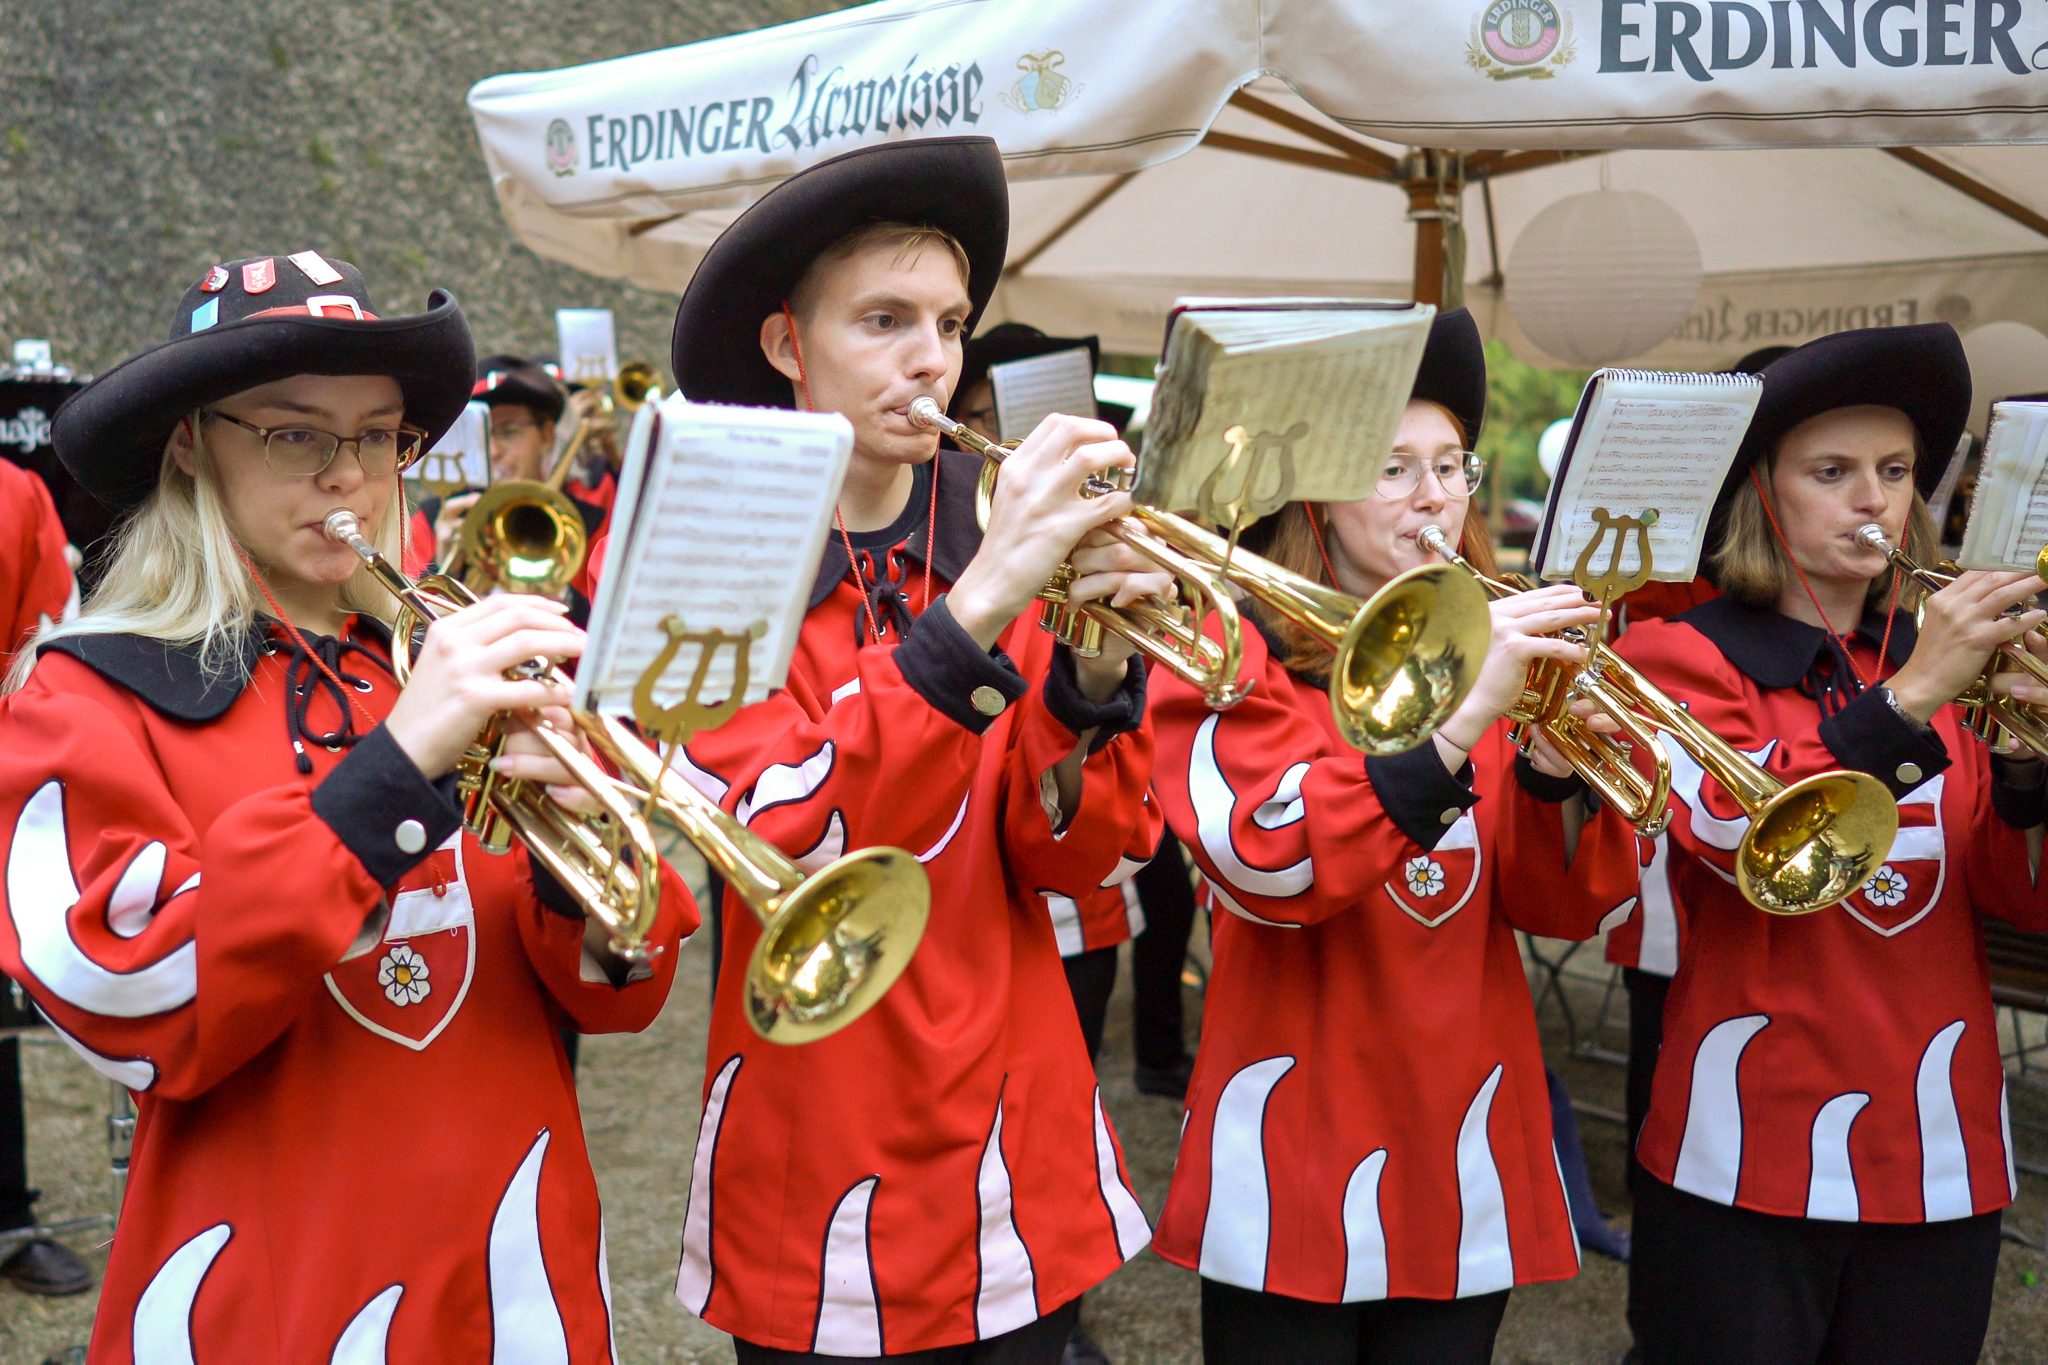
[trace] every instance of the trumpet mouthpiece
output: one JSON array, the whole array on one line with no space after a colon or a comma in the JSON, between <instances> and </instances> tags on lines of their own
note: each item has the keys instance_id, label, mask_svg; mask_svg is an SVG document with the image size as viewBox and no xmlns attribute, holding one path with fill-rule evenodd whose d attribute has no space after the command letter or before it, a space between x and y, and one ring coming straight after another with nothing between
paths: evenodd
<instances>
[{"instance_id":1,"label":"trumpet mouthpiece","mask_svg":"<svg viewBox=\"0 0 2048 1365\"><path fill-rule=\"evenodd\" d=\"M1873 522L1861 526L1856 533L1857 540L1872 548L1888 553L1891 547L1887 536L1881 524Z\"/></svg>"},{"instance_id":2,"label":"trumpet mouthpiece","mask_svg":"<svg viewBox=\"0 0 2048 1365\"><path fill-rule=\"evenodd\" d=\"M913 419L922 425L937 427L943 431L950 432L956 429L958 424L948 418L935 399L928 396L919 396L912 401L909 410Z\"/></svg>"},{"instance_id":3,"label":"trumpet mouthpiece","mask_svg":"<svg viewBox=\"0 0 2048 1365\"><path fill-rule=\"evenodd\" d=\"M1436 525L1427 525L1418 532L1417 541L1425 548L1440 555L1446 551L1448 543L1444 532Z\"/></svg>"},{"instance_id":4,"label":"trumpet mouthpiece","mask_svg":"<svg viewBox=\"0 0 2048 1365\"><path fill-rule=\"evenodd\" d=\"M348 544L362 534L359 520L352 511L342 508L332 512L324 519L323 530L329 539L341 544Z\"/></svg>"}]
</instances>

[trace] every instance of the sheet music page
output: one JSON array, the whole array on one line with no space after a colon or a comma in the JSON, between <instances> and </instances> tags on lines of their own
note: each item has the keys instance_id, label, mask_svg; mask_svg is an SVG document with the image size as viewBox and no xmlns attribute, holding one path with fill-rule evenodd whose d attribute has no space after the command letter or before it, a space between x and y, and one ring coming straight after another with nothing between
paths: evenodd
<instances>
[{"instance_id":1,"label":"sheet music page","mask_svg":"<svg viewBox=\"0 0 2048 1365\"><path fill-rule=\"evenodd\" d=\"M618 363L613 314L609 309L557 309L556 313L559 365L563 382L608 383L618 371Z\"/></svg>"},{"instance_id":2,"label":"sheet music page","mask_svg":"<svg viewBox=\"0 0 2048 1365\"><path fill-rule=\"evenodd\" d=\"M625 545L614 541L592 620L592 657L578 673L578 703L610 714L631 715L636 684L672 641L663 621L673 616L691 634L716 631L728 638L713 648L699 700L709 704L730 696L739 637L750 637L746 703L760 700L784 683L852 448L852 426L837 414L690 404L674 397L665 403L626 517L615 503L614 524L627 526ZM672 707L686 696L705 646L686 641L672 656L653 689L656 704Z\"/></svg>"},{"instance_id":3,"label":"sheet music page","mask_svg":"<svg viewBox=\"0 0 2048 1365\"><path fill-rule=\"evenodd\" d=\"M482 402L470 402L447 433L422 456L415 467L407 471L407 478L417 485L424 496L445 496L460 488L487 488L491 482L491 469L488 454L490 407Z\"/></svg>"},{"instance_id":4,"label":"sheet music page","mask_svg":"<svg viewBox=\"0 0 2048 1365\"><path fill-rule=\"evenodd\" d=\"M1391 448L1429 332L1433 307L1291 311L1259 307L1273 301L1242 299L1246 312L1184 312L1177 318L1147 430L1134 496L1142 504L1228 521L1212 503L1239 497L1249 504L1245 524L1291 500L1352 501L1369 495L1380 471L1376 453ZM1240 426L1244 430L1235 445L1226 433Z\"/></svg>"},{"instance_id":5,"label":"sheet music page","mask_svg":"<svg viewBox=\"0 0 2048 1365\"><path fill-rule=\"evenodd\" d=\"M1654 581L1689 582L1698 572L1709 516L1762 393L1762 379L1748 375L1709 375L1603 370L1592 376L1548 502L1535 557L1543 581L1569 581L1596 528L1593 511L1601 507L1616 515L1636 516L1653 507L1659 516L1649 533ZM1639 563L1632 538L1620 568L1632 572Z\"/></svg>"},{"instance_id":6,"label":"sheet music page","mask_svg":"<svg viewBox=\"0 0 2048 1365\"><path fill-rule=\"evenodd\" d=\"M1000 439L1007 440L1027 437L1043 418L1055 412L1090 418L1096 417L1091 353L1086 346L992 366L988 371L995 399Z\"/></svg>"},{"instance_id":7,"label":"sheet music page","mask_svg":"<svg viewBox=\"0 0 2048 1365\"><path fill-rule=\"evenodd\" d=\"M2035 568L2036 556L2048 541L2048 403L2009 403L1994 404L1981 467L1959 561L1964 569L2030 572Z\"/></svg>"},{"instance_id":8,"label":"sheet music page","mask_svg":"<svg viewBox=\"0 0 2048 1365\"><path fill-rule=\"evenodd\" d=\"M1934 492L1927 499L1929 513L1938 533L1947 521L1949 508L1972 447L1974 437L1966 430L1958 440Z\"/></svg>"}]
</instances>

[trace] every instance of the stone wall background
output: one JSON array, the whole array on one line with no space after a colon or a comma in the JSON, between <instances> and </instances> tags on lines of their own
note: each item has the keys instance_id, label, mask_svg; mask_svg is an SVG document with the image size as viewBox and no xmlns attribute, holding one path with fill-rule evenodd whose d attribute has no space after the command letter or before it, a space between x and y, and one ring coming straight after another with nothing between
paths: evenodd
<instances>
[{"instance_id":1,"label":"stone wall background","mask_svg":"<svg viewBox=\"0 0 2048 1365\"><path fill-rule=\"evenodd\" d=\"M417 312L431 287L450 288L467 310L480 351L553 351L555 307L611 307L617 316L621 357L654 360L664 375L676 300L542 259L515 242L496 209L464 94L486 75L570 66L775 24L844 6L831 0L499 0L466 6L416 0L280 5L253 0L0 0L0 338L49 337L59 363L90 373L165 337L176 297L218 260L312 248L360 266L383 313Z\"/></svg>"}]
</instances>

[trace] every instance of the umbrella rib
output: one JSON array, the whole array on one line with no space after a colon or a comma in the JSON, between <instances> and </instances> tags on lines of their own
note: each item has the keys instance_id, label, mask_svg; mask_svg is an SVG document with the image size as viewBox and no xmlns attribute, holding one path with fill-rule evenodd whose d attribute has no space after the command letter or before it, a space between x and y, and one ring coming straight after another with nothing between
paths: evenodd
<instances>
[{"instance_id":1,"label":"umbrella rib","mask_svg":"<svg viewBox=\"0 0 2048 1365\"><path fill-rule=\"evenodd\" d=\"M1229 103L1254 115L1335 149L1386 179L1397 179L1398 163L1394 158L1340 132L1325 127L1240 89L1230 97Z\"/></svg>"},{"instance_id":2,"label":"umbrella rib","mask_svg":"<svg viewBox=\"0 0 2048 1365\"><path fill-rule=\"evenodd\" d=\"M1352 157L1334 155L1211 130L1198 145L1383 182L1391 177Z\"/></svg>"},{"instance_id":3,"label":"umbrella rib","mask_svg":"<svg viewBox=\"0 0 2048 1365\"><path fill-rule=\"evenodd\" d=\"M1084 220L1139 173L1134 171L1121 174L1104 186L1040 240L1024 255L1004 268L1003 274L1007 276L1019 274Z\"/></svg>"},{"instance_id":4,"label":"umbrella rib","mask_svg":"<svg viewBox=\"0 0 2048 1365\"><path fill-rule=\"evenodd\" d=\"M2048 217L2009 197L1958 168L1941 161L1922 150L1908 147L1887 147L1882 149L1890 155L1946 184L2037 233L2048 236Z\"/></svg>"}]
</instances>

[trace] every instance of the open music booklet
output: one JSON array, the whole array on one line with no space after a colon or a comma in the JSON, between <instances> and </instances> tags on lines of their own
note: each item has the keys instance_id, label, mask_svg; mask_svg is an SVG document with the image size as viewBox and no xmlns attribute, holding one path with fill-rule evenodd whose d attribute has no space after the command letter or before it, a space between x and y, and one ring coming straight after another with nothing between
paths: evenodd
<instances>
[{"instance_id":1,"label":"open music booklet","mask_svg":"<svg viewBox=\"0 0 2048 1365\"><path fill-rule=\"evenodd\" d=\"M1761 396L1763 380L1755 375L1673 373L1604 369L1594 373L1583 391L1547 502L1530 561L1543 581L1571 581L1580 556L1598 531L1596 511L1633 519L1654 508L1656 516L1647 530L1654 581L1684 582L1696 576L1711 511ZM1628 535L1618 569L1629 574L1641 567L1636 535ZM1606 568L1611 545L1595 553L1599 567Z\"/></svg>"},{"instance_id":2,"label":"open music booklet","mask_svg":"<svg viewBox=\"0 0 2048 1365\"><path fill-rule=\"evenodd\" d=\"M1084 346L990 366L989 375L997 412L999 439L1021 439L1029 435L1046 416L1056 412L1092 418L1096 415L1091 351Z\"/></svg>"},{"instance_id":3,"label":"open music booklet","mask_svg":"<svg viewBox=\"0 0 2048 1365\"><path fill-rule=\"evenodd\" d=\"M1241 514L1245 525L1293 500L1352 501L1370 494L1380 467L1360 451L1390 450L1428 337L1434 306L1349 299L1293 298L1182 298L1170 315L1164 356L1138 466L1134 498L1142 505L1194 512L1206 520L1228 526Z\"/></svg>"},{"instance_id":4,"label":"open music booklet","mask_svg":"<svg viewBox=\"0 0 2048 1365\"><path fill-rule=\"evenodd\" d=\"M839 414L694 404L677 397L641 408L629 438L612 516L609 551L589 622L589 649L578 670L576 707L647 720L648 704L680 716L689 702L705 707L732 697L735 668L744 660L746 675L740 705L762 700L785 680L852 448L852 426ZM659 663L637 705L634 694Z\"/></svg>"},{"instance_id":5,"label":"open music booklet","mask_svg":"<svg viewBox=\"0 0 2048 1365\"><path fill-rule=\"evenodd\" d=\"M1958 564L1966 569L2034 572L2037 554L2048 544L2048 402L2003 402L1992 406L1988 434Z\"/></svg>"}]
</instances>

